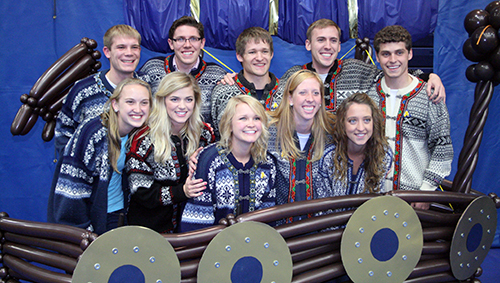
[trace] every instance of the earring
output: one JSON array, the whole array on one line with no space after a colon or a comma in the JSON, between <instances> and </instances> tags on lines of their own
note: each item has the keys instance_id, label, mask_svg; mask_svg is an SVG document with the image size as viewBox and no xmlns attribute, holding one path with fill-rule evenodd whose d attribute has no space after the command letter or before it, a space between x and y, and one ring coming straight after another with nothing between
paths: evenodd
<instances>
[{"instance_id":1,"label":"earring","mask_svg":"<svg viewBox=\"0 0 500 283\"><path fill-rule=\"evenodd\" d=\"M293 103L290 103L290 107L293 107Z\"/></svg>"},{"instance_id":2,"label":"earring","mask_svg":"<svg viewBox=\"0 0 500 283\"><path fill-rule=\"evenodd\" d=\"M320 108L322 104L319 104L319 106Z\"/></svg>"},{"instance_id":3,"label":"earring","mask_svg":"<svg viewBox=\"0 0 500 283\"><path fill-rule=\"evenodd\" d=\"M117 113L118 111L118 109L113 109L115 110L113 111Z\"/></svg>"}]
</instances>

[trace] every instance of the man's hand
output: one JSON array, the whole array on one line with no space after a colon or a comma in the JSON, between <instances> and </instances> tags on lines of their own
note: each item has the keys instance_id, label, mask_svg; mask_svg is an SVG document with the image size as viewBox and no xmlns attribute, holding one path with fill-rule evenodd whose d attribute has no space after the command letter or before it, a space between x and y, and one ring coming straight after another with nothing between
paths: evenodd
<instances>
[{"instance_id":1,"label":"man's hand","mask_svg":"<svg viewBox=\"0 0 500 283\"><path fill-rule=\"evenodd\" d=\"M229 85L231 86L235 84L235 82L234 77L238 74L236 73L227 73L223 76L225 77L217 84L222 83L224 85Z\"/></svg>"},{"instance_id":2,"label":"man's hand","mask_svg":"<svg viewBox=\"0 0 500 283\"><path fill-rule=\"evenodd\" d=\"M428 84L427 85L427 90L426 88L429 97L434 103L438 103L442 101L443 101L444 104L446 101L446 94L444 86L439 76L433 73L432 72L429 76Z\"/></svg>"}]
</instances>

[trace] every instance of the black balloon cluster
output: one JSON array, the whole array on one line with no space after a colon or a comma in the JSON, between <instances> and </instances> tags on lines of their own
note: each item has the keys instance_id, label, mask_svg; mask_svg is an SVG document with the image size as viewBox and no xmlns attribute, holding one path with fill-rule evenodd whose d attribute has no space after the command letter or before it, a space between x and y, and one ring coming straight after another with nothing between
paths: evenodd
<instances>
[{"instance_id":1,"label":"black balloon cluster","mask_svg":"<svg viewBox=\"0 0 500 283\"><path fill-rule=\"evenodd\" d=\"M465 18L464 26L469 35L463 46L463 54L469 60L477 63L469 66L466 71L466 76L468 80L472 82L487 81L491 81L497 86L500 82L500 36L499 32L500 26L500 1L493 1L487 5L485 9L477 9L469 12Z\"/></svg>"}]
</instances>

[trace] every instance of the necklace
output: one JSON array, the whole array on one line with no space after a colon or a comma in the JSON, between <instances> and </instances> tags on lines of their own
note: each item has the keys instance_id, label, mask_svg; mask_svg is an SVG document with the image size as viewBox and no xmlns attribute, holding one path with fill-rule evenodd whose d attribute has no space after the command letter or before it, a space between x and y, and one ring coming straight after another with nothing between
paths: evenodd
<instances>
[{"instance_id":1,"label":"necklace","mask_svg":"<svg viewBox=\"0 0 500 283\"><path fill-rule=\"evenodd\" d=\"M274 108L272 104L274 96L274 95L277 89L278 89L279 81L277 78L276 81L274 88L270 90L265 102L265 104L264 106L266 110L274 110L275 106ZM238 77L238 75L236 75L235 78L236 83L239 88L244 94L251 95L251 90L244 86Z\"/></svg>"}]
</instances>

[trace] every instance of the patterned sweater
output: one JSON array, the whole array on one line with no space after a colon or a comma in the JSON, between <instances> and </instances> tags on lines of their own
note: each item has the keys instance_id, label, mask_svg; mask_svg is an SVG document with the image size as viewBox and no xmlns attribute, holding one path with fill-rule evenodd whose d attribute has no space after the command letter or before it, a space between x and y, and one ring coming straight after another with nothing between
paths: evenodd
<instances>
[{"instance_id":1,"label":"patterned sweater","mask_svg":"<svg viewBox=\"0 0 500 283\"><path fill-rule=\"evenodd\" d=\"M343 100L355 93L360 92L366 93L374 87L376 83L383 75L383 71L379 69L374 65L365 63L357 59L347 59L343 60L337 59L335 63L329 71L324 83L325 91L325 104L328 111L335 113L338 106L341 104ZM303 69L315 70L312 66L312 62L304 65L297 65L292 67L282 76L281 81L285 84L289 77L294 73ZM418 76L423 74L421 70L409 70L413 75Z\"/></svg>"},{"instance_id":2,"label":"patterned sweater","mask_svg":"<svg viewBox=\"0 0 500 283\"><path fill-rule=\"evenodd\" d=\"M258 99L265 108L267 110L275 110L278 106L282 98L283 91L285 86L281 81L276 78L274 74L270 73L269 74L271 82L265 86L261 98L257 97L257 93L254 84L245 79L242 69L234 78L235 82L235 85L220 84L215 87L212 94L211 113L212 120L214 123L214 129L216 137L220 137L219 128L218 126L228 102L233 97L239 95L250 95Z\"/></svg>"},{"instance_id":3,"label":"patterned sweater","mask_svg":"<svg viewBox=\"0 0 500 283\"><path fill-rule=\"evenodd\" d=\"M450 122L446 105L442 102L436 104L429 100L426 90L426 83L414 77L414 83L401 98L397 115L394 119L395 131L387 135L389 140L395 142L393 175L387 177L392 179L392 189L415 190L434 190L451 171L451 164L453 157L453 149L450 134ZM382 90L381 79L379 79L376 86L368 93L380 106L385 118L386 114L386 93ZM390 122L387 116L386 124Z\"/></svg>"},{"instance_id":4,"label":"patterned sweater","mask_svg":"<svg viewBox=\"0 0 500 283\"><path fill-rule=\"evenodd\" d=\"M63 153L62 164L55 188L54 197L52 210L51 222L70 225L91 230L98 234L106 233L108 185L112 174L112 169L109 163L108 150L107 128L103 127L100 117L95 117L77 128L73 136L69 141ZM123 175L122 189L124 193L124 208L128 198L127 176Z\"/></svg>"},{"instance_id":5,"label":"patterned sweater","mask_svg":"<svg viewBox=\"0 0 500 283\"><path fill-rule=\"evenodd\" d=\"M274 187L276 179L276 167L274 158L269 154L265 163L255 164L252 159L244 165L236 161L232 154L223 154L219 145L213 144L203 149L199 155L197 169L195 178L200 178L208 182L207 187L201 196L189 199L184 210L179 228L181 232L204 228L216 224L230 213L237 215L239 214L274 206L275 205L276 191Z\"/></svg>"},{"instance_id":6,"label":"patterned sweater","mask_svg":"<svg viewBox=\"0 0 500 283\"><path fill-rule=\"evenodd\" d=\"M339 196L357 194L363 193L365 189L365 176L366 172L364 166L364 161L360 166L356 175L353 175L353 164L352 160L348 160L348 165L345 183L335 179L334 177L335 169L333 165L334 151L335 153L336 147L331 145L324 153L324 161L321 165L320 172L326 180L328 180L327 186L332 188L332 196ZM385 176L387 175L391 168L393 156L391 149L387 148L385 156L382 164L384 175L380 180L378 187L380 193L386 192L384 186Z\"/></svg>"},{"instance_id":7,"label":"patterned sweater","mask_svg":"<svg viewBox=\"0 0 500 283\"><path fill-rule=\"evenodd\" d=\"M382 76L383 72L373 65L364 63L360 60L354 59L347 59L343 60L337 59L335 63L330 70L328 75L324 83L325 89L325 104L327 110L335 113L337 108L342 102L345 99L351 95L358 92L368 92L375 84L378 78ZM303 69L307 69L315 71L311 63L303 65L297 65L292 67L282 76L281 80L286 81L294 73Z\"/></svg>"},{"instance_id":8,"label":"patterned sweater","mask_svg":"<svg viewBox=\"0 0 500 283\"><path fill-rule=\"evenodd\" d=\"M278 178L277 191L277 204L284 204L289 202L322 198L333 196L332 187L327 185L328 177L321 173L322 168L328 168L334 165L330 163L331 159L325 158L326 154L319 160L312 162L308 162L313 155L312 146L313 135L310 136L302 157L297 160L290 160L282 157L280 148L277 142L278 133L276 127L273 125L269 128L270 136L268 151L277 159ZM332 137L329 135L325 147L325 153L332 152L335 148Z\"/></svg>"},{"instance_id":9,"label":"patterned sweater","mask_svg":"<svg viewBox=\"0 0 500 283\"><path fill-rule=\"evenodd\" d=\"M47 216L48 222L55 222L54 215L54 191L59 175L62 159L62 155L64 148L72 136L79 125L102 114L104 110L104 106L114 90L104 75L110 70L105 70L87 77L76 82L67 95L63 105L57 117L56 123L54 144L58 158L49 194ZM141 73L134 73L134 77L142 79L148 83L150 78Z\"/></svg>"},{"instance_id":10,"label":"patterned sweater","mask_svg":"<svg viewBox=\"0 0 500 283\"><path fill-rule=\"evenodd\" d=\"M68 141L72 136L78 126L85 121L101 115L105 109L104 106L108 99L112 94L114 90L104 75L110 70L105 70L92 75L76 82L69 92L65 99L63 106L57 117L55 132L55 146L57 152L61 152ZM134 77L142 79L149 83L149 78L143 74L139 73L134 73Z\"/></svg>"},{"instance_id":11,"label":"patterned sweater","mask_svg":"<svg viewBox=\"0 0 500 283\"><path fill-rule=\"evenodd\" d=\"M220 66L214 63L208 63L201 59L197 69L191 71L191 75L195 77L201 89L202 95L202 102L201 113L205 122L213 126L213 124L210 113L211 109L211 96L214 88L227 72ZM150 84L152 88L153 94L157 91L162 78L167 74L175 70L173 64L172 55L165 57L158 57L152 58L145 62L143 66L140 68L140 72L145 74L151 79Z\"/></svg>"},{"instance_id":12,"label":"patterned sweater","mask_svg":"<svg viewBox=\"0 0 500 283\"><path fill-rule=\"evenodd\" d=\"M168 159L164 164L159 163L154 160L154 147L150 135L143 135L148 128L146 127L137 132L132 142L130 150L127 154L126 163L126 171L129 175L129 182L131 193L128 215L128 223L131 225L138 225L147 227L160 233L173 232L179 222L184 202L187 200L183 190L183 186L188 175L188 166L183 148L187 148L187 138L182 141L183 145L181 147L181 140L176 136L171 136L171 139L175 146L172 147L172 158ZM213 131L206 123L200 138L200 146L204 146L214 141Z\"/></svg>"}]
</instances>

